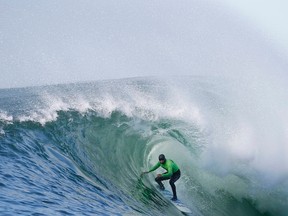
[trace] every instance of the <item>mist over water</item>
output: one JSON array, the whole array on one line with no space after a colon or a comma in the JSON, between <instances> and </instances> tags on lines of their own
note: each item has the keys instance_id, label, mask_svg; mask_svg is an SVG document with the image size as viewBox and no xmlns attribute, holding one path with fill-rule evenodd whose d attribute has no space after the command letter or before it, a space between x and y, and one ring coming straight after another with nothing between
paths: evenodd
<instances>
[{"instance_id":1,"label":"mist over water","mask_svg":"<svg viewBox=\"0 0 288 216\"><path fill-rule=\"evenodd\" d=\"M80 3L76 1L32 1L21 2L12 0L7 2L1 1L1 24L0 63L3 75L1 81L1 87L13 87L97 80L144 76L191 75L220 75L225 74L234 77L250 74L256 77L260 74L267 72L277 76L287 69L286 58L280 54L269 40L247 23L240 17L220 2L188 0L174 1L137 1L125 0L120 2L111 0L105 1L85 1Z\"/></svg>"}]
</instances>

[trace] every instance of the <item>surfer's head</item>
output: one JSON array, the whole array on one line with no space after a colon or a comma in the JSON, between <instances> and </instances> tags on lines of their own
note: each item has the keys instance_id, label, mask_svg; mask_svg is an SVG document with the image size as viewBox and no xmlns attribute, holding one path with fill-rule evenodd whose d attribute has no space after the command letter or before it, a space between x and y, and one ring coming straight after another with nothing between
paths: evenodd
<instances>
[{"instance_id":1,"label":"surfer's head","mask_svg":"<svg viewBox=\"0 0 288 216\"><path fill-rule=\"evenodd\" d=\"M166 159L164 154L160 154L159 157L159 162L161 163L165 163Z\"/></svg>"}]
</instances>

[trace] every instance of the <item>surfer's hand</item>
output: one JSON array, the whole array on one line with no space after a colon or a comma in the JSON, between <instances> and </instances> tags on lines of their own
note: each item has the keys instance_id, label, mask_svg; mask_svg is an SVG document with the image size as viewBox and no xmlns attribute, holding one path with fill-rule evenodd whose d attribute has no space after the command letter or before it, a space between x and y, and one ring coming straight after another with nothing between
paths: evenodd
<instances>
[{"instance_id":1,"label":"surfer's hand","mask_svg":"<svg viewBox=\"0 0 288 216\"><path fill-rule=\"evenodd\" d=\"M149 172L145 171L143 172L142 172L140 176L142 177L143 175L148 173Z\"/></svg>"},{"instance_id":2,"label":"surfer's hand","mask_svg":"<svg viewBox=\"0 0 288 216\"><path fill-rule=\"evenodd\" d=\"M157 174L157 177L161 177L163 175L161 174Z\"/></svg>"}]
</instances>

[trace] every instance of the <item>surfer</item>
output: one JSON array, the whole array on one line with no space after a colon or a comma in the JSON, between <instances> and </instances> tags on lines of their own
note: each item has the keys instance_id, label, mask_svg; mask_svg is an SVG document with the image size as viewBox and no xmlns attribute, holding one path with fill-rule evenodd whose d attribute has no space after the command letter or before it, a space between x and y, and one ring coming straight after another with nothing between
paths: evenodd
<instances>
[{"instance_id":1,"label":"surfer","mask_svg":"<svg viewBox=\"0 0 288 216\"><path fill-rule=\"evenodd\" d=\"M173 195L172 201L176 201L177 199L176 187L174 183L180 178L181 174L180 170L176 163L172 160L168 159L166 159L164 154L160 154L159 157L159 161L148 171L142 172L141 176L147 173L154 171L160 167L160 166L166 170L166 172L162 174L157 174L157 176L155 179L155 180L159 185L161 190L165 190L165 188L162 182L163 180L167 180L170 179L170 181L169 182L172 189Z\"/></svg>"}]
</instances>

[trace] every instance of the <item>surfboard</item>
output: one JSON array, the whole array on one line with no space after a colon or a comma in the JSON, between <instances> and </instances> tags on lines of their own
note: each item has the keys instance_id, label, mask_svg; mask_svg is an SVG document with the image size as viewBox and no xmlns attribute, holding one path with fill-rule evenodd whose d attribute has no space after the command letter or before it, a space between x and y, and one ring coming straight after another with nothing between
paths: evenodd
<instances>
[{"instance_id":1,"label":"surfboard","mask_svg":"<svg viewBox=\"0 0 288 216\"><path fill-rule=\"evenodd\" d=\"M172 192L166 189L165 190L161 190L159 189L162 195L167 199L178 209L183 213L187 214L191 214L193 212L180 200L172 201L171 199L173 195L172 196Z\"/></svg>"}]
</instances>

